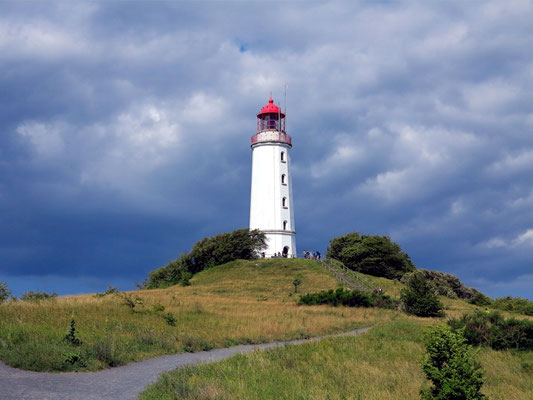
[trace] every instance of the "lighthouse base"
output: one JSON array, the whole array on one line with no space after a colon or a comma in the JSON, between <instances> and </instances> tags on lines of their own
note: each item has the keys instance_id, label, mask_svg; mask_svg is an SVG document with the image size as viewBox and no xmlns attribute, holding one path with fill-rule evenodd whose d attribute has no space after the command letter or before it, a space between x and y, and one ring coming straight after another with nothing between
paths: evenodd
<instances>
[{"instance_id":1,"label":"lighthouse base","mask_svg":"<svg viewBox=\"0 0 533 400\"><path fill-rule=\"evenodd\" d=\"M267 248L260 254L266 258L278 257L297 258L296 242L295 237L296 233L289 231L267 231L263 230L266 236Z\"/></svg>"}]
</instances>

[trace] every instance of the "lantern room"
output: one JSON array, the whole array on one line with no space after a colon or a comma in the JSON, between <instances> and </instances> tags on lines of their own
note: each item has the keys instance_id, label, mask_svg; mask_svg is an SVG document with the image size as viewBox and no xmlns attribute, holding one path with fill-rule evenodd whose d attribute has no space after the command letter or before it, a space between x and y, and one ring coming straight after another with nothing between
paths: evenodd
<instances>
[{"instance_id":1,"label":"lantern room","mask_svg":"<svg viewBox=\"0 0 533 400\"><path fill-rule=\"evenodd\" d=\"M257 132L268 130L276 130L281 132L285 132L285 114L281 112L281 108L274 104L274 102L271 97L268 104L264 106L261 110L257 115Z\"/></svg>"}]
</instances>

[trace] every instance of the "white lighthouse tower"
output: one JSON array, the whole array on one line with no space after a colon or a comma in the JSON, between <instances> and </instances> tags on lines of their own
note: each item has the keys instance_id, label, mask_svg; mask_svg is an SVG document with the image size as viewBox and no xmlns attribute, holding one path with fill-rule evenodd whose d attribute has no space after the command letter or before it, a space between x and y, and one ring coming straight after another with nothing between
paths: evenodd
<instances>
[{"instance_id":1,"label":"white lighthouse tower","mask_svg":"<svg viewBox=\"0 0 533 400\"><path fill-rule=\"evenodd\" d=\"M292 141L285 131L285 115L270 97L269 103L257 114L257 133L251 138L252 158L252 169L250 215L250 229L258 229L266 234L267 242L266 257L270 257L280 254L285 257L297 257L292 190L292 181L290 171L290 151L292 147Z\"/></svg>"}]
</instances>

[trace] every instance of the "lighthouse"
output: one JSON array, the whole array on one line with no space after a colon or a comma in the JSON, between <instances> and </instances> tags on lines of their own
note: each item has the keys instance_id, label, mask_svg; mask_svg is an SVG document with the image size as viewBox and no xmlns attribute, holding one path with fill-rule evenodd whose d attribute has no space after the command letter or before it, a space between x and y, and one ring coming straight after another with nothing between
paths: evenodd
<instances>
[{"instance_id":1,"label":"lighthouse","mask_svg":"<svg viewBox=\"0 0 533 400\"><path fill-rule=\"evenodd\" d=\"M252 159L250 217L250 230L257 229L264 232L267 240L266 257L276 256L280 254L284 257L296 257L296 235L294 221L294 213L292 191L292 181L290 171L292 140L285 130L285 115L270 97L268 104L264 106L257 115L257 133L251 137Z\"/></svg>"}]
</instances>

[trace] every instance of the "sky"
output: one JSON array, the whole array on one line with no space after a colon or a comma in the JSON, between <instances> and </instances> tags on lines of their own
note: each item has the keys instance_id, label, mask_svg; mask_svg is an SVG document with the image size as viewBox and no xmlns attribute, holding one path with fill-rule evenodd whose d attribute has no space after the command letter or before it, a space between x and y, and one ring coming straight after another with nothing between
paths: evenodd
<instances>
[{"instance_id":1,"label":"sky","mask_svg":"<svg viewBox=\"0 0 533 400\"><path fill-rule=\"evenodd\" d=\"M533 2L525 0L468 1L94 1L90 2L0 1L0 278L18 295L29 290L55 291L60 294L102 292L110 285L130 290L150 272L185 253L201 238L248 226L251 170L250 138L256 131L256 115L272 94L275 102L287 108L287 131L292 137L291 164L298 253L304 249L325 251L331 238L351 232L387 235L408 253L416 266L450 273L492 297L519 296L533 300Z\"/></svg>"}]
</instances>

